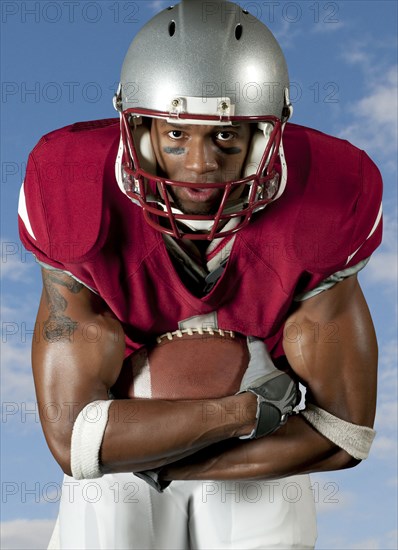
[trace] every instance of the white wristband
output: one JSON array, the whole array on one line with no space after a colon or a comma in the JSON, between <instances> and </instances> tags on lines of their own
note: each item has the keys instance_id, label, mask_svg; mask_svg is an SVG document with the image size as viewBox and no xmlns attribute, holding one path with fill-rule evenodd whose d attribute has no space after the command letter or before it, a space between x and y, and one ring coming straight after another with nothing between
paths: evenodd
<instances>
[{"instance_id":1,"label":"white wristband","mask_svg":"<svg viewBox=\"0 0 398 550\"><path fill-rule=\"evenodd\" d=\"M343 420L316 406L308 402L306 408L300 412L304 417L316 430L356 459L362 460L367 458L376 433L373 429L366 426L357 425Z\"/></svg>"},{"instance_id":2,"label":"white wristband","mask_svg":"<svg viewBox=\"0 0 398 550\"><path fill-rule=\"evenodd\" d=\"M102 477L99 461L99 453L108 420L108 413L112 400L98 400L86 405L79 414L75 421L72 433L71 446L71 467L72 475L76 480Z\"/></svg>"}]
</instances>

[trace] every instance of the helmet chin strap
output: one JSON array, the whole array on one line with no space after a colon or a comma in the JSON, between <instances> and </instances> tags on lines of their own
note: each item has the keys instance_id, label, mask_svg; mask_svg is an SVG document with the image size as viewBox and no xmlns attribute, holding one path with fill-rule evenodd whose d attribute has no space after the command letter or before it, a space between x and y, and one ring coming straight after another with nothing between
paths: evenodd
<instances>
[{"instance_id":1,"label":"helmet chin strap","mask_svg":"<svg viewBox=\"0 0 398 550\"><path fill-rule=\"evenodd\" d=\"M190 229L194 231L205 231L209 232L213 228L214 220L203 220L185 219L183 220L178 220L178 222L186 226ZM245 199L236 199L234 200L227 201L227 206L222 213L228 214L239 211L245 203ZM188 215L179 209L171 206L171 210L173 214L181 214ZM236 220L236 224L231 226L231 230L234 225L237 225L239 218L232 218L232 220ZM162 203L158 203L165 212L166 208Z\"/></svg>"},{"instance_id":2,"label":"helmet chin strap","mask_svg":"<svg viewBox=\"0 0 398 550\"><path fill-rule=\"evenodd\" d=\"M190 229L194 231L210 231L212 228L214 222L211 220L195 220L185 219L183 220L178 220L178 223L182 223ZM179 209L171 206L171 211L175 214L185 214ZM158 203L165 212L166 210L164 205L160 203Z\"/></svg>"},{"instance_id":3,"label":"helmet chin strap","mask_svg":"<svg viewBox=\"0 0 398 550\"><path fill-rule=\"evenodd\" d=\"M203 231L210 232L213 227L214 221L210 220L178 220L178 223L184 225L193 231ZM226 223L224 227L224 231L231 230L239 224L240 217L236 217L231 219ZM182 213L179 209L172 209L172 211L179 214Z\"/></svg>"}]
</instances>

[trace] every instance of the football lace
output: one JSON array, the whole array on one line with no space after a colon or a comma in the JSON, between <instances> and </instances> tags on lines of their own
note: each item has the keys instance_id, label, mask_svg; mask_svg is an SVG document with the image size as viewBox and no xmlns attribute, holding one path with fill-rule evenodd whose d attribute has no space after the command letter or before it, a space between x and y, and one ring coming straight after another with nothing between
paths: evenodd
<instances>
[{"instance_id":1,"label":"football lace","mask_svg":"<svg viewBox=\"0 0 398 550\"><path fill-rule=\"evenodd\" d=\"M181 330L177 330L172 332L168 332L157 337L156 342L157 340L158 345L162 340L166 338L171 341L174 337L181 338L186 334L191 336L195 334L206 335L213 335L217 334L222 337L227 337L234 338L236 334L232 331L219 329L215 329L210 327L199 327L197 328L189 328Z\"/></svg>"}]
</instances>

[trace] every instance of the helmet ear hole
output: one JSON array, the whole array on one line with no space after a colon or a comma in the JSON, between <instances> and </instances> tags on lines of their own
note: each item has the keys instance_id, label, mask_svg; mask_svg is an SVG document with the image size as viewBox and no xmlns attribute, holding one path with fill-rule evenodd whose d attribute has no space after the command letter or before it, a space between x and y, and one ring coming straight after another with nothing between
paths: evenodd
<instances>
[{"instance_id":1,"label":"helmet ear hole","mask_svg":"<svg viewBox=\"0 0 398 550\"><path fill-rule=\"evenodd\" d=\"M174 36L176 29L176 24L174 20L172 20L169 24L168 30L170 37Z\"/></svg>"},{"instance_id":2,"label":"helmet ear hole","mask_svg":"<svg viewBox=\"0 0 398 550\"><path fill-rule=\"evenodd\" d=\"M236 40L240 40L241 36L242 38L243 28L241 24L238 24L235 28L235 36Z\"/></svg>"}]
</instances>

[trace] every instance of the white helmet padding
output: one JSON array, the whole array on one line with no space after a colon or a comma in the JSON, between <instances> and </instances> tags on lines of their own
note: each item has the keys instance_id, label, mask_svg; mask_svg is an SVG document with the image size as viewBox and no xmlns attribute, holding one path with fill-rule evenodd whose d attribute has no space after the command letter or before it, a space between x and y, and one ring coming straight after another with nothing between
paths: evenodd
<instances>
[{"instance_id":1,"label":"white helmet padding","mask_svg":"<svg viewBox=\"0 0 398 550\"><path fill-rule=\"evenodd\" d=\"M141 121L139 125L137 125L134 131L134 140L137 145L136 150L141 166L146 172L156 174L157 172L157 163L151 140L150 129Z\"/></svg>"}]
</instances>

